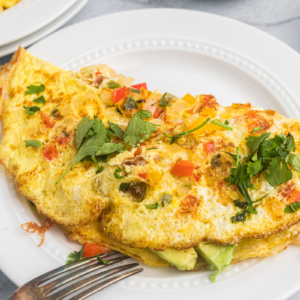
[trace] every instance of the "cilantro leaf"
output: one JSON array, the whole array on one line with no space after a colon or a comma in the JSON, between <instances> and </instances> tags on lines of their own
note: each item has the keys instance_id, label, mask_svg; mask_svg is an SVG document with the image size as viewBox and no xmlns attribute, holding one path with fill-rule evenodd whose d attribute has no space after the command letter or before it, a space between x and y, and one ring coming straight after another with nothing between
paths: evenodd
<instances>
[{"instance_id":1,"label":"cilantro leaf","mask_svg":"<svg viewBox=\"0 0 300 300\"><path fill-rule=\"evenodd\" d=\"M79 149L80 145L81 145L83 140L86 136L86 135L93 126L95 122L94 120L90 120L90 117L84 116L80 122L78 123L77 128L75 131L75 141L77 149Z\"/></svg>"},{"instance_id":2,"label":"cilantro leaf","mask_svg":"<svg viewBox=\"0 0 300 300\"><path fill-rule=\"evenodd\" d=\"M58 184L69 171L75 164L79 162L86 157L89 156L95 155L101 147L105 142L105 138L106 136L101 131L96 134L88 139L85 140L81 146L77 154L70 165L67 169L57 181L56 184Z\"/></svg>"},{"instance_id":3,"label":"cilantro leaf","mask_svg":"<svg viewBox=\"0 0 300 300\"><path fill-rule=\"evenodd\" d=\"M26 145L26 147L32 146L33 147L37 148L41 148L41 142L37 140L28 140L24 141Z\"/></svg>"},{"instance_id":4,"label":"cilantro leaf","mask_svg":"<svg viewBox=\"0 0 300 300\"><path fill-rule=\"evenodd\" d=\"M240 208L242 209L247 208L248 205L247 202L242 201L238 199L233 201L235 206Z\"/></svg>"},{"instance_id":5,"label":"cilantro leaf","mask_svg":"<svg viewBox=\"0 0 300 300\"><path fill-rule=\"evenodd\" d=\"M252 136L247 137L246 140L247 141L246 143L249 148L252 152L255 152L259 147L259 146L262 142L263 141L270 136L270 133L265 133L258 137Z\"/></svg>"},{"instance_id":6,"label":"cilantro leaf","mask_svg":"<svg viewBox=\"0 0 300 300\"><path fill-rule=\"evenodd\" d=\"M46 101L43 95L33 100L33 102L35 102L39 104L45 104L46 102Z\"/></svg>"},{"instance_id":7,"label":"cilantro leaf","mask_svg":"<svg viewBox=\"0 0 300 300\"><path fill-rule=\"evenodd\" d=\"M109 121L108 122L109 128L108 130L111 135L119 137L121 139L123 139L124 135L124 131L115 123L113 123Z\"/></svg>"},{"instance_id":8,"label":"cilantro leaf","mask_svg":"<svg viewBox=\"0 0 300 300\"><path fill-rule=\"evenodd\" d=\"M163 133L166 137L171 139L170 144L172 144L176 142L176 140L177 140L188 134L197 130L201 128L209 122L210 118L207 118L203 123L196 127L188 131L184 131L180 133L173 136L170 136L165 133Z\"/></svg>"},{"instance_id":9,"label":"cilantro leaf","mask_svg":"<svg viewBox=\"0 0 300 300\"><path fill-rule=\"evenodd\" d=\"M36 106L33 106L29 107L23 106L25 110L26 113L32 116L33 115L38 111L40 111L40 108Z\"/></svg>"},{"instance_id":10,"label":"cilantro leaf","mask_svg":"<svg viewBox=\"0 0 300 300\"><path fill-rule=\"evenodd\" d=\"M146 208L149 209L157 209L159 207L159 203L157 202L153 204L145 204Z\"/></svg>"},{"instance_id":11,"label":"cilantro leaf","mask_svg":"<svg viewBox=\"0 0 300 300\"><path fill-rule=\"evenodd\" d=\"M226 151L221 151L229 155L236 161L237 159L237 155L234 154Z\"/></svg>"},{"instance_id":12,"label":"cilantro leaf","mask_svg":"<svg viewBox=\"0 0 300 300\"><path fill-rule=\"evenodd\" d=\"M101 146L96 154L98 156L106 155L122 150L124 147L124 145L119 143L120 144L112 143L106 143Z\"/></svg>"},{"instance_id":13,"label":"cilantro leaf","mask_svg":"<svg viewBox=\"0 0 300 300\"><path fill-rule=\"evenodd\" d=\"M300 209L300 202L295 202L291 204L286 206L284 210L285 213L293 213Z\"/></svg>"},{"instance_id":14,"label":"cilantro leaf","mask_svg":"<svg viewBox=\"0 0 300 300\"><path fill-rule=\"evenodd\" d=\"M262 130L262 127L257 127L253 129L251 133L254 133Z\"/></svg>"},{"instance_id":15,"label":"cilantro leaf","mask_svg":"<svg viewBox=\"0 0 300 300\"><path fill-rule=\"evenodd\" d=\"M157 131L156 127L153 123L143 120L151 117L152 113L146 110L141 110L133 115L133 116L129 122L124 135L124 142L130 145L136 145L137 143L141 143L148 139L149 138L151 133Z\"/></svg>"},{"instance_id":16,"label":"cilantro leaf","mask_svg":"<svg viewBox=\"0 0 300 300\"><path fill-rule=\"evenodd\" d=\"M286 162L294 167L295 170L300 171L300 155L292 153L290 153L287 158L287 161Z\"/></svg>"},{"instance_id":17,"label":"cilantro leaf","mask_svg":"<svg viewBox=\"0 0 300 300\"><path fill-rule=\"evenodd\" d=\"M247 172L250 176L251 177L252 177L259 173L264 167L262 160L257 160L253 162L249 162L247 166Z\"/></svg>"},{"instance_id":18,"label":"cilantro leaf","mask_svg":"<svg viewBox=\"0 0 300 300\"><path fill-rule=\"evenodd\" d=\"M76 252L78 251L75 251L69 254L68 258L70 259L68 260L67 260L66 264L68 264L82 259L83 257L83 253L85 246L83 245L80 251Z\"/></svg>"},{"instance_id":19,"label":"cilantro leaf","mask_svg":"<svg viewBox=\"0 0 300 300\"><path fill-rule=\"evenodd\" d=\"M265 177L271 186L277 186L282 184L288 181L293 178L293 175L291 171L288 167L285 161L277 157L273 158L272 159L270 165L267 170Z\"/></svg>"},{"instance_id":20,"label":"cilantro leaf","mask_svg":"<svg viewBox=\"0 0 300 300\"><path fill-rule=\"evenodd\" d=\"M97 256L97 259L99 263L104 265L108 265L111 260L102 260L100 256Z\"/></svg>"},{"instance_id":21,"label":"cilantro leaf","mask_svg":"<svg viewBox=\"0 0 300 300\"><path fill-rule=\"evenodd\" d=\"M275 137L271 139L265 140L260 144L259 148L259 152L260 156L264 159L269 159L277 157L281 157L281 153L284 157L284 153L285 143L286 138L283 134L283 136L276 135Z\"/></svg>"},{"instance_id":22,"label":"cilantro leaf","mask_svg":"<svg viewBox=\"0 0 300 300\"><path fill-rule=\"evenodd\" d=\"M27 89L27 91L25 91L25 95L36 94L44 91L45 90L45 86L41 83L38 84L40 85L30 85L26 87Z\"/></svg>"},{"instance_id":23,"label":"cilantro leaf","mask_svg":"<svg viewBox=\"0 0 300 300\"><path fill-rule=\"evenodd\" d=\"M290 152L295 152L296 148L295 150L295 144L294 137L289 133L287 136L287 140L286 142L287 146L287 150Z\"/></svg>"}]
</instances>

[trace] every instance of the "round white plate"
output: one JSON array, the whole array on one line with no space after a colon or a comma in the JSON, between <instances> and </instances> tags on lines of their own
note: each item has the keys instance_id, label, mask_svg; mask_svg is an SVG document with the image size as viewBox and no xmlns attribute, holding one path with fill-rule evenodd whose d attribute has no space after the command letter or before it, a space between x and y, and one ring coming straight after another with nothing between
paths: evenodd
<instances>
[{"instance_id":1,"label":"round white plate","mask_svg":"<svg viewBox=\"0 0 300 300\"><path fill-rule=\"evenodd\" d=\"M228 105L234 102L250 102L257 106L273 109L289 117L300 117L300 109L298 101L300 97L300 56L284 44L262 32L244 24L219 16L193 11L165 9L147 9L113 14L93 19L68 27L46 38L30 48L31 53L67 69L76 70L82 66L98 63L107 63L118 71L135 78L137 83L146 81L150 89L158 88L163 92L167 91L182 97L187 91L193 94L210 93L216 96L220 104ZM209 272L181 272L172 268L155 268L144 266L145 271L105 290L90 299L130 299L159 300L168 297L173 300L190 299L285 299L296 292L300 287L300 249L293 246L276 256L265 259L251 259L229 267L227 271L219 275L216 284L211 284L208 277ZM37 219L23 198L16 192L12 179L1 168L0 179L0 237L2 241L0 249L0 264L2 269L16 284L20 285L32 278L64 263L69 253L81 246L70 242L58 228L52 228L46 235L46 242L38 249L39 236L28 234L20 229L20 224Z\"/></svg>"},{"instance_id":2,"label":"round white plate","mask_svg":"<svg viewBox=\"0 0 300 300\"><path fill-rule=\"evenodd\" d=\"M89 0L77 0L77 2L63 14L56 19L52 22L41 29L21 39L5 45L1 46L0 47L0 57L11 53L17 50L20 44L22 47L26 47L32 44L38 40L49 34L64 24L79 12L88 1Z\"/></svg>"},{"instance_id":3,"label":"round white plate","mask_svg":"<svg viewBox=\"0 0 300 300\"><path fill-rule=\"evenodd\" d=\"M73 5L75 4L77 0L21 0L18 4L0 13L0 46L7 44L20 39L34 32L47 25L69 9Z\"/></svg>"}]
</instances>

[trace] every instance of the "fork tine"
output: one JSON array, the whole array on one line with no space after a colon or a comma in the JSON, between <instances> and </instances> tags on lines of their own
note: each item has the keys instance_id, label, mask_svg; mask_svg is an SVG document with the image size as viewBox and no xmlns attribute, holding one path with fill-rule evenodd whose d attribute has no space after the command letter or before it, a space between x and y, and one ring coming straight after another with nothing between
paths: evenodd
<instances>
[{"instance_id":1,"label":"fork tine","mask_svg":"<svg viewBox=\"0 0 300 300\"><path fill-rule=\"evenodd\" d=\"M58 288L78 278L94 271L105 267L119 262L129 258L131 258L125 255L124 255L119 257L111 259L109 263L105 265L106 264L100 264L96 263L89 266L85 268L80 269L67 274L66 275L55 280L45 285L40 287L40 288L45 294L46 295Z\"/></svg>"},{"instance_id":2,"label":"fork tine","mask_svg":"<svg viewBox=\"0 0 300 300\"><path fill-rule=\"evenodd\" d=\"M71 298L68 299L71 300L81 300L85 299L90 296L97 292L102 290L107 287L119 281L138 273L143 271L143 268L139 268L139 269L132 270L122 274L116 276L98 284L80 293Z\"/></svg>"},{"instance_id":3,"label":"fork tine","mask_svg":"<svg viewBox=\"0 0 300 300\"><path fill-rule=\"evenodd\" d=\"M125 270L135 267L139 265L138 263L131 263L133 264L129 264L121 266L120 266L107 270L103 271L75 283L68 286L62 290L58 292L55 293L47 298L47 299L51 300L52 299L59 300L83 288L91 284L104 279Z\"/></svg>"},{"instance_id":4,"label":"fork tine","mask_svg":"<svg viewBox=\"0 0 300 300\"><path fill-rule=\"evenodd\" d=\"M60 275L67 271L78 268L90 262L98 260L97 259L97 255L90 257L71 263L65 265L43 274L40 276L31 281L32 282L33 281L37 284L41 284L46 281L58 275ZM117 254L119 253L115 251L112 251L98 255L102 258L106 258L112 255Z\"/></svg>"}]
</instances>

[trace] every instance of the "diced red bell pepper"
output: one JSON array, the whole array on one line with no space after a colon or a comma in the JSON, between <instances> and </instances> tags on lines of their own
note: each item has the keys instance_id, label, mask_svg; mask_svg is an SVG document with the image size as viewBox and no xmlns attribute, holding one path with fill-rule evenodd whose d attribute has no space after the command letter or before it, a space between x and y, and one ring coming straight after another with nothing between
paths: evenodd
<instances>
[{"instance_id":1,"label":"diced red bell pepper","mask_svg":"<svg viewBox=\"0 0 300 300\"><path fill-rule=\"evenodd\" d=\"M192 161L186 160L182 160L174 165L171 171L172 174L178 176L191 176L193 175L194 165Z\"/></svg>"},{"instance_id":2,"label":"diced red bell pepper","mask_svg":"<svg viewBox=\"0 0 300 300\"><path fill-rule=\"evenodd\" d=\"M43 154L46 159L50 161L51 161L58 158L59 154L57 149L56 149L55 145L51 144L47 145L43 148Z\"/></svg>"},{"instance_id":3,"label":"diced red bell pepper","mask_svg":"<svg viewBox=\"0 0 300 300\"><path fill-rule=\"evenodd\" d=\"M125 98L126 98L127 90L127 89L124 85L124 87L113 90L112 93L111 100L115 103L117 103Z\"/></svg>"},{"instance_id":4,"label":"diced red bell pepper","mask_svg":"<svg viewBox=\"0 0 300 300\"><path fill-rule=\"evenodd\" d=\"M213 152L215 147L215 145L213 141L209 142L208 142L203 145L203 148L204 152L208 154Z\"/></svg>"},{"instance_id":5,"label":"diced red bell pepper","mask_svg":"<svg viewBox=\"0 0 300 300\"><path fill-rule=\"evenodd\" d=\"M143 173L138 174L139 177L145 180L147 179L147 172L143 172Z\"/></svg>"},{"instance_id":6,"label":"diced red bell pepper","mask_svg":"<svg viewBox=\"0 0 300 300\"><path fill-rule=\"evenodd\" d=\"M141 90L140 89L142 88L146 90L148 90L147 85L145 82L143 83L137 84L130 86L133 87L135 89Z\"/></svg>"},{"instance_id":7,"label":"diced red bell pepper","mask_svg":"<svg viewBox=\"0 0 300 300\"><path fill-rule=\"evenodd\" d=\"M85 258L104 253L111 251L111 249L107 247L103 246L99 244L95 244L87 243L85 241L84 246L83 257Z\"/></svg>"}]
</instances>

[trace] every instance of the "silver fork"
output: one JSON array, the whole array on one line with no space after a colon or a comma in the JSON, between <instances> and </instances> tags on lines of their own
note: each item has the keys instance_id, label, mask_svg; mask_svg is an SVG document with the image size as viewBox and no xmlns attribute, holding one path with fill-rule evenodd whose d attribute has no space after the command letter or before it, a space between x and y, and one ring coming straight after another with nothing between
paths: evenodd
<instances>
[{"instance_id":1,"label":"silver fork","mask_svg":"<svg viewBox=\"0 0 300 300\"><path fill-rule=\"evenodd\" d=\"M119 281L142 271L142 268L135 269L127 271L139 265L138 263L133 263L119 266L112 268L108 268L112 265L130 258L130 257L114 251L110 252L99 255L103 260L109 260L108 264L102 264L98 262L97 255L92 257L86 258L63 266L48 272L30 281L21 287L11 296L10 300L28 300L39 299L56 300L63 299L69 295L68 300L78 300L85 299L95 293ZM83 279L79 280L80 277L84 277Z\"/></svg>"}]
</instances>

